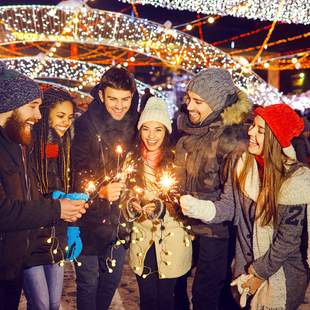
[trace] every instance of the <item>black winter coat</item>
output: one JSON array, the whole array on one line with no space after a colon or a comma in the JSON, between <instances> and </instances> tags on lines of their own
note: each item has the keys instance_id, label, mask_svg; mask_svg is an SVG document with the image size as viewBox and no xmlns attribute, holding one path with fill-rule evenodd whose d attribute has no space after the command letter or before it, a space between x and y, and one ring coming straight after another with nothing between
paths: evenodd
<instances>
[{"instance_id":1,"label":"black winter coat","mask_svg":"<svg viewBox=\"0 0 310 310\"><path fill-rule=\"evenodd\" d=\"M32 234L30 229L54 225L60 218L60 206L59 201L53 201L48 199L44 199L39 193L33 169L27 160L23 161L21 147L17 144L12 142L7 136L4 129L0 126L0 280L8 280L16 278L19 274L24 266L27 257L32 246ZM26 185L26 178L27 178L29 186Z\"/></svg>"},{"instance_id":2,"label":"black winter coat","mask_svg":"<svg viewBox=\"0 0 310 310\"><path fill-rule=\"evenodd\" d=\"M63 221L59 221L56 226L48 227L42 227L36 231L32 249L33 249L27 261L26 266L29 267L50 264L59 263L60 261L65 259L65 249L67 245L67 234L66 236L67 223ZM65 192L62 180L61 179L61 173L57 158L47 158L47 169L48 189L50 194L48 194L49 198L52 194L52 192L57 190ZM51 242L47 242L50 238ZM56 253L53 251L56 250Z\"/></svg>"},{"instance_id":3,"label":"black winter coat","mask_svg":"<svg viewBox=\"0 0 310 310\"><path fill-rule=\"evenodd\" d=\"M106 175L110 176L116 174L117 166L117 155L115 151L117 145L121 145L124 151L120 159L120 167L127 153L135 147L136 126L138 117L137 107L138 101L135 95L130 109L122 120L118 121L112 118L101 101L98 95L98 86L93 91L94 99L89 108L75 123L75 135L72 146L72 156L75 185L74 187L75 191L83 192L85 189L85 180L96 179ZM116 233L119 229L123 230L119 224L120 211L117 203L110 204L107 200L101 199L96 199L91 203L90 207L79 223L83 245L83 250L82 255L104 255L108 245L116 241L117 237ZM122 234L121 239L126 239L130 232L122 230L118 235Z\"/></svg>"}]
</instances>

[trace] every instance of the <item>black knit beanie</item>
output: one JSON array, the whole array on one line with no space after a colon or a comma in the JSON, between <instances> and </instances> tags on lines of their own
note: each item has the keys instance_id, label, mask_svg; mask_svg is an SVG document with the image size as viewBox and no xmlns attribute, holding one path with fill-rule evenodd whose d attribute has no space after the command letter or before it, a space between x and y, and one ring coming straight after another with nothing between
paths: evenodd
<instances>
[{"instance_id":1,"label":"black knit beanie","mask_svg":"<svg viewBox=\"0 0 310 310\"><path fill-rule=\"evenodd\" d=\"M2 113L14 110L36 99L41 97L41 91L38 84L31 79L15 70L7 69L7 68L4 62L0 61L0 113Z\"/></svg>"}]
</instances>

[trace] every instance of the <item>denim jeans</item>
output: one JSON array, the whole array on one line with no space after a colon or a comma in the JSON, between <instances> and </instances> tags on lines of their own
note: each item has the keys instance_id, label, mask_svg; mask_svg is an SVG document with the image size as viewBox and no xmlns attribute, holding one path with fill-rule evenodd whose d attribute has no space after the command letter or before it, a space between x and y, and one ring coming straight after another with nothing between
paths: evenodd
<instances>
[{"instance_id":1,"label":"denim jeans","mask_svg":"<svg viewBox=\"0 0 310 310\"><path fill-rule=\"evenodd\" d=\"M63 286L64 272L64 268L56 264L45 265L35 266L24 270L24 278L23 287L24 291L27 301L27 310L58 310L60 306L62 292Z\"/></svg>"},{"instance_id":2,"label":"denim jeans","mask_svg":"<svg viewBox=\"0 0 310 310\"><path fill-rule=\"evenodd\" d=\"M111 257L111 247L108 248L106 254L103 256L79 256L78 260L81 264L81 266L75 265L77 289L77 310L108 310L115 292L119 284L121 278L125 257L126 251L123 246L119 246L117 249L113 249L113 257L116 261L116 265L113 269L113 273L109 273L106 263L107 258Z\"/></svg>"}]
</instances>

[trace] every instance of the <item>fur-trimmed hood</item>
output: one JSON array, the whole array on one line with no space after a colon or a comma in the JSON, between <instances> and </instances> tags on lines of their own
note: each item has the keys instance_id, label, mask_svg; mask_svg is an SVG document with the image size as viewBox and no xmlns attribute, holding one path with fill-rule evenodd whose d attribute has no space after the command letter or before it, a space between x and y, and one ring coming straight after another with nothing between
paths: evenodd
<instances>
[{"instance_id":1,"label":"fur-trimmed hood","mask_svg":"<svg viewBox=\"0 0 310 310\"><path fill-rule=\"evenodd\" d=\"M248 97L243 91L239 90L237 93L237 98L238 98L236 102L230 106L224 109L225 110L221 113L221 117L224 125L236 125L240 124L244 122L252 108L252 103L250 99Z\"/></svg>"}]
</instances>

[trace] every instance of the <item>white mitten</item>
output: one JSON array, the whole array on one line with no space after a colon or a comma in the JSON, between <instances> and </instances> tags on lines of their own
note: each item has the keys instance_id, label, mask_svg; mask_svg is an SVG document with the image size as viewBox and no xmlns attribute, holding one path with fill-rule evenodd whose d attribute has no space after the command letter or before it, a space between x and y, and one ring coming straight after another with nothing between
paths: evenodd
<instances>
[{"instance_id":1,"label":"white mitten","mask_svg":"<svg viewBox=\"0 0 310 310\"><path fill-rule=\"evenodd\" d=\"M231 286L237 286L239 294L240 294L240 304L241 308L244 308L246 306L247 298L248 294L249 296L249 288L243 288L242 285L248 281L254 275L248 274L243 274L231 282Z\"/></svg>"},{"instance_id":2,"label":"white mitten","mask_svg":"<svg viewBox=\"0 0 310 310\"><path fill-rule=\"evenodd\" d=\"M183 214L189 217L201 220L201 221L208 222L212 220L215 216L216 214L216 209L212 201L206 200L201 200L194 197L190 195L185 195L180 197L180 205L182 209Z\"/></svg>"}]
</instances>

